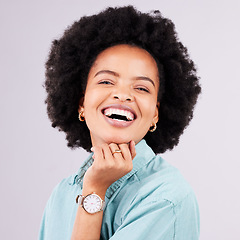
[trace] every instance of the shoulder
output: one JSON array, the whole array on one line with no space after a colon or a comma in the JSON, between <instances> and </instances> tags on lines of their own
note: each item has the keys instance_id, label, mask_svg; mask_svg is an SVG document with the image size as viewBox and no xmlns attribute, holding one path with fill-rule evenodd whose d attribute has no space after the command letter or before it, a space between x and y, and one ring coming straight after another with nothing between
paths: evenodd
<instances>
[{"instance_id":1,"label":"shoulder","mask_svg":"<svg viewBox=\"0 0 240 240\"><path fill-rule=\"evenodd\" d=\"M197 201L194 193L191 187L179 171L179 170L169 164L159 156L156 156L137 172L131 179L125 189L127 189L124 193L125 201L119 201L118 206L121 218L118 229L119 235L123 236L123 230L127 228L126 237L132 229L138 228L138 237L133 239L142 239L141 237L146 233L153 238L164 239L177 239L198 239L199 233L199 213ZM133 236L137 236L135 231Z\"/></svg>"},{"instance_id":2,"label":"shoulder","mask_svg":"<svg viewBox=\"0 0 240 240\"><path fill-rule=\"evenodd\" d=\"M183 201L186 198L192 196L192 198L196 198L192 188L182 175L179 170L168 163L162 158L158 154L138 173L137 175L139 182L140 189L139 189L138 193L142 198L141 202L144 203L163 200L167 201L174 205L176 205Z\"/></svg>"},{"instance_id":3,"label":"shoulder","mask_svg":"<svg viewBox=\"0 0 240 240\"><path fill-rule=\"evenodd\" d=\"M198 203L194 192L191 186L185 179L178 169L172 166L159 156L157 155L143 168L137 174L137 179L136 184L131 184L137 189L134 198L132 199L130 209L134 209L142 212L143 210L147 213L152 212L161 212L161 215L167 213L171 215L174 219L177 218L185 221L187 216L192 221L199 223L199 214ZM128 190L133 191L133 188Z\"/></svg>"},{"instance_id":4,"label":"shoulder","mask_svg":"<svg viewBox=\"0 0 240 240\"><path fill-rule=\"evenodd\" d=\"M54 204L54 205L61 201L66 197L68 192L72 190L72 188L74 180L75 175L72 175L68 177L61 180L54 188L52 192L48 201L49 206L50 205Z\"/></svg>"}]
</instances>

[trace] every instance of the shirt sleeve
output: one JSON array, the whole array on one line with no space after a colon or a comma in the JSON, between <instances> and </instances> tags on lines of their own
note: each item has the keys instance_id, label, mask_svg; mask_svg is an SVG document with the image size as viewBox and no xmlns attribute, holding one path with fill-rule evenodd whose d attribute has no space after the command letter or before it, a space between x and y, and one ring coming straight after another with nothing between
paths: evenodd
<instances>
[{"instance_id":1,"label":"shirt sleeve","mask_svg":"<svg viewBox=\"0 0 240 240\"><path fill-rule=\"evenodd\" d=\"M48 211L49 207L49 202L51 201L48 201L47 205L46 205L42 219L42 220L39 233L39 238L37 239L42 240L43 240L47 239L46 234L47 230L46 232L47 227L48 215L47 217L49 210Z\"/></svg>"},{"instance_id":2,"label":"shirt sleeve","mask_svg":"<svg viewBox=\"0 0 240 240\"><path fill-rule=\"evenodd\" d=\"M127 213L124 217L121 225L110 239L113 240L125 240L123 239L140 240L150 239L153 240L199 240L199 215L198 206L194 194L189 194L180 202L176 204L166 199L156 199L149 201L145 201L134 208Z\"/></svg>"},{"instance_id":3,"label":"shirt sleeve","mask_svg":"<svg viewBox=\"0 0 240 240\"><path fill-rule=\"evenodd\" d=\"M56 193L58 189L58 184L53 190L51 194L51 195L48 200L45 208L44 211L41 224L39 233L38 240L46 240L50 239L49 234L49 229L52 229L52 226L50 224L50 217L52 213L52 207L54 199L56 195Z\"/></svg>"}]
</instances>

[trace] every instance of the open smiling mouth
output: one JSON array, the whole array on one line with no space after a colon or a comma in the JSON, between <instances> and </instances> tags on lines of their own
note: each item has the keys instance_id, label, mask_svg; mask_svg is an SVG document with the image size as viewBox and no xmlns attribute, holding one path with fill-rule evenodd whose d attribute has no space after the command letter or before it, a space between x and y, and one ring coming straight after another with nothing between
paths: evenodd
<instances>
[{"instance_id":1,"label":"open smiling mouth","mask_svg":"<svg viewBox=\"0 0 240 240\"><path fill-rule=\"evenodd\" d=\"M130 122L134 120L135 118L134 114L131 112L127 110L112 108L106 108L108 109L104 109L102 112L105 116L111 119L117 120L120 121L125 121Z\"/></svg>"}]
</instances>

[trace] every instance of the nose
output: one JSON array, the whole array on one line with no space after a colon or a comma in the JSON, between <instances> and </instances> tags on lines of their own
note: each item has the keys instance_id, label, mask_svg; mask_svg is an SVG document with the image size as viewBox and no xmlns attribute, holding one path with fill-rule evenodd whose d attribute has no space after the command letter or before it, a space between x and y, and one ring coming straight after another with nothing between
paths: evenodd
<instances>
[{"instance_id":1,"label":"nose","mask_svg":"<svg viewBox=\"0 0 240 240\"><path fill-rule=\"evenodd\" d=\"M132 95L130 90L129 88L125 86L126 87L118 88L113 94L113 98L120 101L125 102L125 101L130 102L134 101L133 100L133 95Z\"/></svg>"}]
</instances>

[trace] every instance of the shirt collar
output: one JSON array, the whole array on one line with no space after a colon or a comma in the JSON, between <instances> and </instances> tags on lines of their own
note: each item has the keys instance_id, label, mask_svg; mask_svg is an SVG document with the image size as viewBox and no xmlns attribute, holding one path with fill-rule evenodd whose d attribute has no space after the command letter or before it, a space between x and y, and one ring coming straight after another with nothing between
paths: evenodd
<instances>
[{"instance_id":1,"label":"shirt collar","mask_svg":"<svg viewBox=\"0 0 240 240\"><path fill-rule=\"evenodd\" d=\"M93 151L88 157L82 164L80 168L76 174L72 175L69 181L69 184L72 185L77 184L81 184L86 171L87 171L87 170L92 164L94 160L93 161L92 155L93 157Z\"/></svg>"},{"instance_id":2,"label":"shirt collar","mask_svg":"<svg viewBox=\"0 0 240 240\"><path fill-rule=\"evenodd\" d=\"M115 191L120 187L123 182L132 176L140 169L144 166L155 157L155 154L150 147L149 147L144 139L142 139L136 146L136 151L137 155L136 156L133 160L133 167L132 171L127 174L113 183L108 189L106 193L106 197L110 198ZM92 165L93 161L94 161L92 157L93 153L91 153L88 158L84 161L77 174L73 175L72 176L69 183L71 185L78 184L82 186L82 182L84 175L88 168Z\"/></svg>"}]
</instances>

